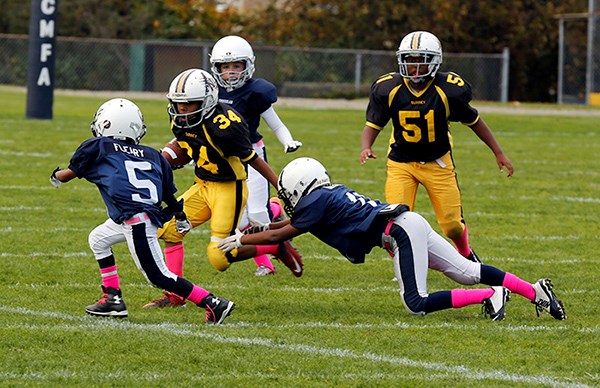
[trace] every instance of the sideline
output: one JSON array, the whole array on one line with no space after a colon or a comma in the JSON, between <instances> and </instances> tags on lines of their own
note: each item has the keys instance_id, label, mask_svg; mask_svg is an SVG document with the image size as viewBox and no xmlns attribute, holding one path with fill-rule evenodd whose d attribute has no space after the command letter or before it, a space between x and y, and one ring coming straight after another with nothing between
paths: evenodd
<instances>
[{"instance_id":1,"label":"sideline","mask_svg":"<svg viewBox=\"0 0 600 388\"><path fill-rule=\"evenodd\" d=\"M517 102L511 102L506 104L489 102L480 102L476 101L472 104L481 114L500 114L546 116L579 116L600 117L600 109L581 105L567 105L547 104L547 107L535 107ZM285 107L321 110L332 109L365 111L368 104L368 98L354 99L320 99L285 97L279 97L275 107ZM56 89L53 94L61 96L77 96L110 98L123 97L131 99L160 100L165 100L166 93L152 92L110 91L101 91ZM20 86L0 85L0 91L26 93L26 88Z\"/></svg>"}]
</instances>

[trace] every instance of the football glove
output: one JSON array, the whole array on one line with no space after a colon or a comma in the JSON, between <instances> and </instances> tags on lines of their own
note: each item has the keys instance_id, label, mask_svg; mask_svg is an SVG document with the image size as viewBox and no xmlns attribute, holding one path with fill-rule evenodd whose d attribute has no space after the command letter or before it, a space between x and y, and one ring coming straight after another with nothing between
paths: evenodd
<instances>
[{"instance_id":1,"label":"football glove","mask_svg":"<svg viewBox=\"0 0 600 388\"><path fill-rule=\"evenodd\" d=\"M60 167L57 167L52 173L49 179L50 183L57 189L61 187L62 182L56 177L56 172L60 170Z\"/></svg>"},{"instance_id":2,"label":"football glove","mask_svg":"<svg viewBox=\"0 0 600 388\"><path fill-rule=\"evenodd\" d=\"M300 148L303 144L299 141L298 141L293 140L284 145L284 149L285 153L289 153L294 152Z\"/></svg>"},{"instance_id":3,"label":"football glove","mask_svg":"<svg viewBox=\"0 0 600 388\"><path fill-rule=\"evenodd\" d=\"M191 230L191 224L189 220L184 212L180 212L175 214L176 224L176 229L178 233L183 234Z\"/></svg>"},{"instance_id":4,"label":"football glove","mask_svg":"<svg viewBox=\"0 0 600 388\"><path fill-rule=\"evenodd\" d=\"M235 234L228 237L224 239L219 243L218 248L219 249L224 252L228 252L234 249L240 248L243 245L241 241L241 237L244 235L239 229L235 229Z\"/></svg>"}]
</instances>

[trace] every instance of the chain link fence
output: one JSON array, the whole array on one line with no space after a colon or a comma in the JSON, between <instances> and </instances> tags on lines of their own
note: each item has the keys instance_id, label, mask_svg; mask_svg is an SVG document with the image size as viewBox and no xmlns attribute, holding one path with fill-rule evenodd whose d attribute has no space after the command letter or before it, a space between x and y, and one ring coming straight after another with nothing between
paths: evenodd
<instances>
[{"instance_id":1,"label":"chain link fence","mask_svg":"<svg viewBox=\"0 0 600 388\"><path fill-rule=\"evenodd\" d=\"M171 81L176 75L187 68L198 67L209 70L209 54L214 42L180 41L135 41L58 37L56 41L56 56L54 86L58 89L166 92ZM399 70L394 51L275 47L255 45L256 67L255 77L264 78L275 84L281 97L330 98L355 98L367 96L371 84L379 75ZM506 101L508 94L508 76L509 54L506 50L497 54L465 54L445 53L441 71L454 71L470 82L473 87L475 100ZM27 68L28 36L0 34L0 84L27 86Z\"/></svg>"},{"instance_id":2,"label":"chain link fence","mask_svg":"<svg viewBox=\"0 0 600 388\"><path fill-rule=\"evenodd\" d=\"M587 34L588 22L587 18L581 14L574 14L562 16L559 22L559 50L558 71L557 102L560 104L564 103L571 104L582 104L586 103L587 44L586 38Z\"/></svg>"},{"instance_id":3,"label":"chain link fence","mask_svg":"<svg viewBox=\"0 0 600 388\"><path fill-rule=\"evenodd\" d=\"M586 104L600 106L600 0L588 0L588 13L558 14L554 16L558 21L558 64L557 97L558 103Z\"/></svg>"}]
</instances>

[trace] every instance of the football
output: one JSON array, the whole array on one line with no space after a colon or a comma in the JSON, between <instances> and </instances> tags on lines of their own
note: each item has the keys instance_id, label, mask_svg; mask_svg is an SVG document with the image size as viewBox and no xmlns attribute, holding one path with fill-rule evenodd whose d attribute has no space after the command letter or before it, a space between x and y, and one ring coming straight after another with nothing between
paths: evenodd
<instances>
[{"instance_id":1,"label":"football","mask_svg":"<svg viewBox=\"0 0 600 388\"><path fill-rule=\"evenodd\" d=\"M161 151L163 156L165 157L171 166L176 167L181 167L189 163L192 159L187 153L185 149L181 148L176 139L174 138L166 144Z\"/></svg>"}]
</instances>

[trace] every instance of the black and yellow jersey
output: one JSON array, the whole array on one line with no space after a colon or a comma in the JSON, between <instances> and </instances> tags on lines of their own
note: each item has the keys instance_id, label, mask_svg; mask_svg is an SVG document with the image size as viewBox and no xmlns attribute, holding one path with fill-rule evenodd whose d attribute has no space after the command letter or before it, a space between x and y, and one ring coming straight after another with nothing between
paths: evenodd
<instances>
[{"instance_id":1,"label":"black and yellow jersey","mask_svg":"<svg viewBox=\"0 0 600 388\"><path fill-rule=\"evenodd\" d=\"M456 73L438 72L422 91L416 92L408 86L408 81L398 73L389 73L378 78L371 87L369 103L366 113L366 125L378 131L382 130L391 119L393 128L389 144L388 157L392 160L399 162L421 161L426 162L434 160L442 156L451 149L451 140L449 122L461 122L466 125L473 125L479 118L477 110L470 106L472 92L470 84Z\"/></svg>"},{"instance_id":2,"label":"black and yellow jersey","mask_svg":"<svg viewBox=\"0 0 600 388\"><path fill-rule=\"evenodd\" d=\"M172 130L180 146L189 152L196 164L195 173L198 178L210 181L224 181L245 180L247 176L247 165L258 157L250 141L248 127L242 116L227 104L218 103L213 113L202 120L202 122L191 127L177 127L172 125Z\"/></svg>"}]
</instances>

